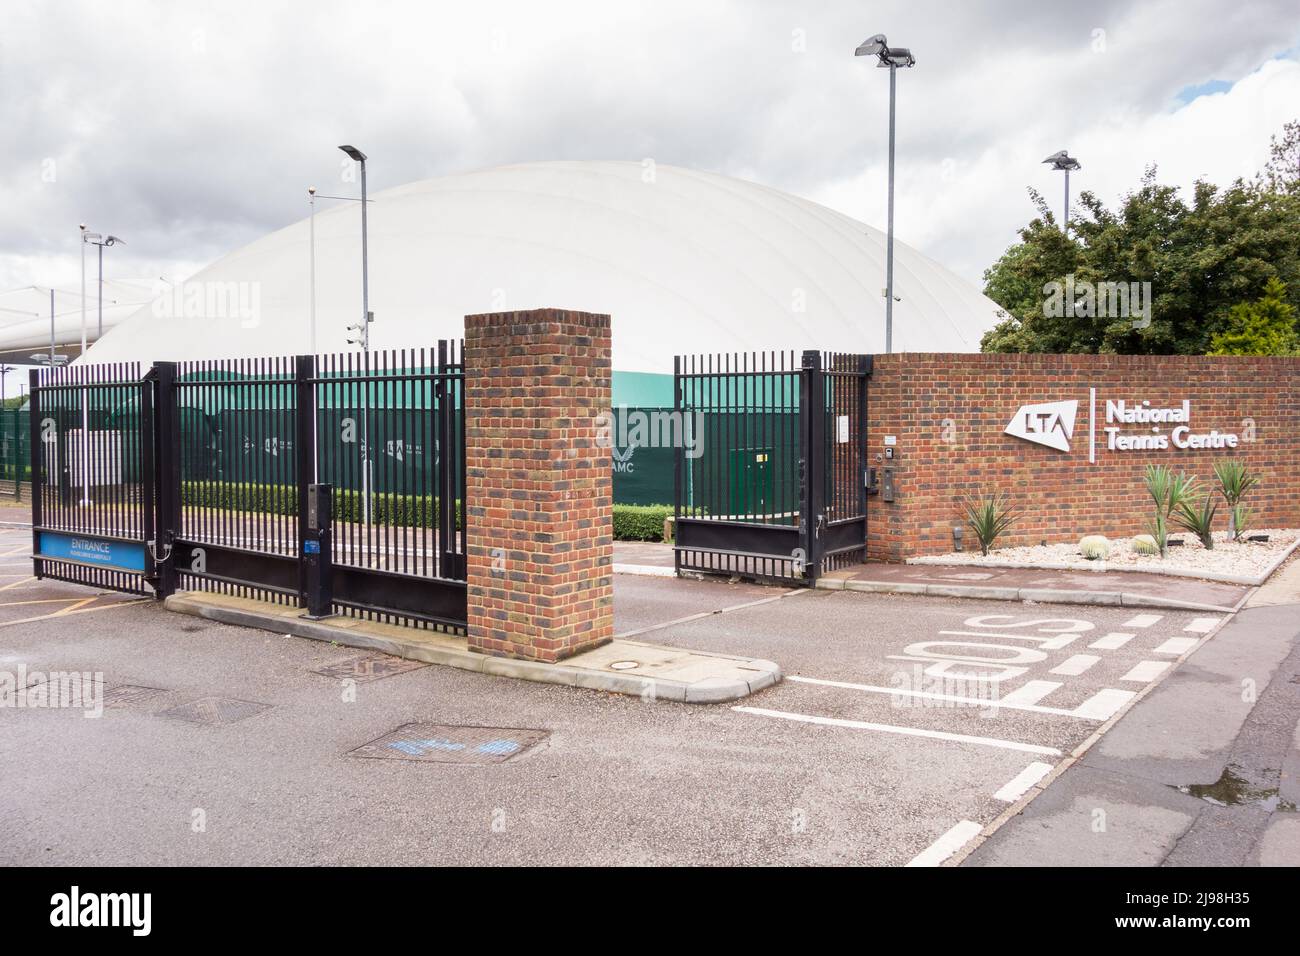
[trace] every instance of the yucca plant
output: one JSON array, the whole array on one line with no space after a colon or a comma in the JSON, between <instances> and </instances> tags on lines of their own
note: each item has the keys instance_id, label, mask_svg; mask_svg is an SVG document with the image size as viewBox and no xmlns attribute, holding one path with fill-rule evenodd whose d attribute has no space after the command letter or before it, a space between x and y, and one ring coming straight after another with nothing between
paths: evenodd
<instances>
[{"instance_id":1,"label":"yucca plant","mask_svg":"<svg viewBox=\"0 0 1300 956\"><path fill-rule=\"evenodd\" d=\"M1216 461L1214 465L1214 472L1219 484L1219 490L1229 508L1229 540L1237 541L1244 532L1248 511L1242 502L1244 498L1259 482L1259 476L1249 470L1243 459L1230 458Z\"/></svg>"},{"instance_id":2,"label":"yucca plant","mask_svg":"<svg viewBox=\"0 0 1300 956\"><path fill-rule=\"evenodd\" d=\"M1147 530L1155 540L1161 557L1166 557L1168 545L1167 539L1170 519L1182 503L1189 501L1197 486L1197 478L1181 473L1175 473L1165 465L1148 465L1144 477L1144 484L1155 506L1154 516L1147 522Z\"/></svg>"},{"instance_id":3,"label":"yucca plant","mask_svg":"<svg viewBox=\"0 0 1300 956\"><path fill-rule=\"evenodd\" d=\"M999 493L987 493L982 496L969 498L962 504L966 519L980 544L982 555L987 556L996 539L1008 529L1018 516L1011 511L1009 496Z\"/></svg>"},{"instance_id":4,"label":"yucca plant","mask_svg":"<svg viewBox=\"0 0 1300 956\"><path fill-rule=\"evenodd\" d=\"M1212 493L1207 492L1198 508L1189 500L1180 501L1172 517L1175 524L1196 536L1207 550L1214 548L1213 523L1219 506Z\"/></svg>"}]
</instances>

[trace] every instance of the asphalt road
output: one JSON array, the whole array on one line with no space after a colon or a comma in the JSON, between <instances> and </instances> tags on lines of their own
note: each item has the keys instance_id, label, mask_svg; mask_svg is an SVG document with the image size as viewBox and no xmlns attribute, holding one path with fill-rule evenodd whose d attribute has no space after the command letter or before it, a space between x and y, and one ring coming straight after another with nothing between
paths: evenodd
<instances>
[{"instance_id":1,"label":"asphalt road","mask_svg":"<svg viewBox=\"0 0 1300 956\"><path fill-rule=\"evenodd\" d=\"M0 672L74 670L99 674L110 693L126 684L160 691L89 718L73 709L0 707L0 864L191 864L812 863L897 864L934 862L960 847L959 837L1007 809L1009 794L1095 731L1117 700L1144 687L1151 672L1171 659L1166 642L1201 637L1185 628L1213 626L1189 613L1153 613L1139 625L1132 610L1048 607L842 592L786 593L747 585L618 576L617 622L621 632L739 605L750 605L640 634L637 639L773 658L785 666L787 682L730 707L653 702L427 667L352 686L312 671L362 656L356 650L199 621L75 586L28 580L21 562L9 561L0 580ZM503 762L474 765L351 756L357 748L411 722L545 731L542 743ZM234 723L200 724L165 715L176 706L209 696L263 704L267 708ZM981 695L993 671L1002 672L999 707Z\"/></svg>"}]
</instances>

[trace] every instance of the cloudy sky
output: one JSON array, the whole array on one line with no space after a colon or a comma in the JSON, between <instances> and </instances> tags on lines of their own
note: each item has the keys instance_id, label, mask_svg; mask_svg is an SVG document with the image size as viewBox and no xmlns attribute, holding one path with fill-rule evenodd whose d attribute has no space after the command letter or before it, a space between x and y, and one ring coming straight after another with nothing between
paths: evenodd
<instances>
[{"instance_id":1,"label":"cloudy sky","mask_svg":"<svg viewBox=\"0 0 1300 956\"><path fill-rule=\"evenodd\" d=\"M913 50L919 64L899 77L897 235L974 281L1015 237L1015 229L1034 213L1025 188L1033 185L1058 204L1061 181L1039 161L1066 147L1085 165L1073 181L1113 202L1153 162L1170 182L1228 181L1262 166L1271 134L1300 113L1300 5L1294 0L1122 2L863 2L726 0L512 3L144 2L10 4L0 38L0 217L0 289L77 281L77 223L123 236L128 244L109 253L110 275L178 280L227 251L306 215L306 186L351 193L338 143L355 142L369 153L372 189L497 164L550 159L645 159L736 175L808 197L884 227L888 75L851 54L858 42L876 31Z\"/></svg>"}]
</instances>

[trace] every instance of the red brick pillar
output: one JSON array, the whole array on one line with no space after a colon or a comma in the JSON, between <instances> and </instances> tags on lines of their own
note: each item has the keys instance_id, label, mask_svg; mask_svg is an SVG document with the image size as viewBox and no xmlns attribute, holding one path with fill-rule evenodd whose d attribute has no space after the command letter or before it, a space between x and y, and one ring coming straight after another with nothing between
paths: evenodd
<instances>
[{"instance_id":1,"label":"red brick pillar","mask_svg":"<svg viewBox=\"0 0 1300 956\"><path fill-rule=\"evenodd\" d=\"M598 442L597 417L611 405L611 337L609 316L553 309L466 316L465 325L465 410L468 619L468 647L485 654L554 662L613 639L612 563L612 482L609 448Z\"/></svg>"}]
</instances>

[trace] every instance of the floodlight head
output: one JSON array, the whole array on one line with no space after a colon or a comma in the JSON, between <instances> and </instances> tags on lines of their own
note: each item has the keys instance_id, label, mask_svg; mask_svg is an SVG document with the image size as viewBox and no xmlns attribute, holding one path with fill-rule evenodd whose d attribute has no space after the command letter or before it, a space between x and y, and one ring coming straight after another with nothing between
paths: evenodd
<instances>
[{"instance_id":1,"label":"floodlight head","mask_svg":"<svg viewBox=\"0 0 1300 956\"><path fill-rule=\"evenodd\" d=\"M316 188L313 186L309 186L307 192L308 190L309 195L314 197L316 193Z\"/></svg>"},{"instance_id":2,"label":"floodlight head","mask_svg":"<svg viewBox=\"0 0 1300 956\"><path fill-rule=\"evenodd\" d=\"M1077 159L1069 156L1066 150L1061 150L1056 153L1046 158L1043 163L1052 165L1055 170L1076 170L1081 169L1081 165Z\"/></svg>"},{"instance_id":3,"label":"floodlight head","mask_svg":"<svg viewBox=\"0 0 1300 956\"><path fill-rule=\"evenodd\" d=\"M119 237L110 234L106 238L103 244L107 246L112 246L116 244L125 244L125 241Z\"/></svg>"},{"instance_id":4,"label":"floodlight head","mask_svg":"<svg viewBox=\"0 0 1300 956\"><path fill-rule=\"evenodd\" d=\"M877 55L887 47L887 41L885 35L881 34L877 34L866 40L855 49L855 56L864 56Z\"/></svg>"},{"instance_id":5,"label":"floodlight head","mask_svg":"<svg viewBox=\"0 0 1300 956\"><path fill-rule=\"evenodd\" d=\"M915 59L909 49L900 47L896 48L889 48L885 34L877 34L862 43L855 51L855 56L876 56L878 60L878 67L886 68L891 67L910 67L915 65Z\"/></svg>"},{"instance_id":6,"label":"floodlight head","mask_svg":"<svg viewBox=\"0 0 1300 956\"><path fill-rule=\"evenodd\" d=\"M347 155L355 161L360 162L365 162L367 158L365 154L355 147L350 145L343 145L338 147Z\"/></svg>"},{"instance_id":7,"label":"floodlight head","mask_svg":"<svg viewBox=\"0 0 1300 956\"><path fill-rule=\"evenodd\" d=\"M881 55L877 66L883 68L892 66L905 68L915 66L915 59L909 49L901 47L897 48L887 48Z\"/></svg>"}]
</instances>

